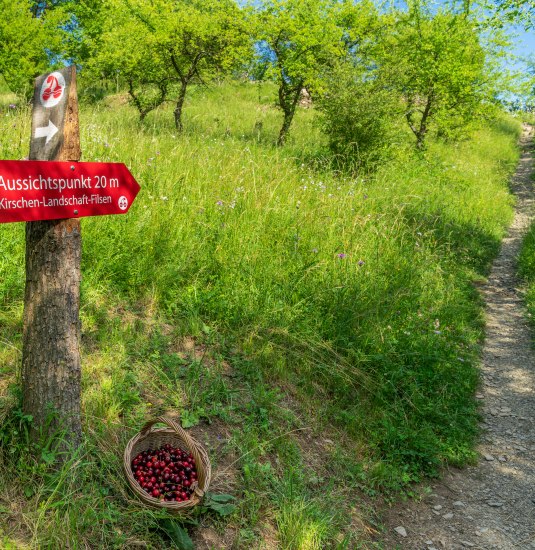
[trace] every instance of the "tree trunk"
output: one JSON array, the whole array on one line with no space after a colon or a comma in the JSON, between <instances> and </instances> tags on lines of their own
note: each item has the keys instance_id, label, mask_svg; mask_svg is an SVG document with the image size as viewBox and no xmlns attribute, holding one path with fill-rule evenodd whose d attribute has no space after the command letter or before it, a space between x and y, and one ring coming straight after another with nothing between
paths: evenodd
<instances>
[{"instance_id":1,"label":"tree trunk","mask_svg":"<svg viewBox=\"0 0 535 550\"><path fill-rule=\"evenodd\" d=\"M80 399L80 387L81 371L79 341L80 326L79 317L79 298L81 245L80 221L76 219L33 222L26 224L26 282L23 337L23 408L25 413L33 416L34 438L38 438L43 428L49 436L59 431L65 433L64 440L77 447L81 440Z\"/></svg>"},{"instance_id":2,"label":"tree trunk","mask_svg":"<svg viewBox=\"0 0 535 550\"><path fill-rule=\"evenodd\" d=\"M182 115L184 100L185 100L188 82L184 80L182 80L181 86L179 94L174 112L175 124L178 131L181 132L183 131Z\"/></svg>"},{"instance_id":3,"label":"tree trunk","mask_svg":"<svg viewBox=\"0 0 535 550\"><path fill-rule=\"evenodd\" d=\"M33 417L32 436L36 441L41 433L46 437L61 435L61 448L75 447L81 442L80 393L81 368L80 353L80 323L79 319L81 242L80 221L76 219L31 222L26 224L26 282L24 312L22 369L23 412ZM63 128L63 140L58 154L33 145L29 156L33 160L79 161L81 154L80 148L75 73L74 66L71 71L69 93L66 104Z\"/></svg>"},{"instance_id":4,"label":"tree trunk","mask_svg":"<svg viewBox=\"0 0 535 550\"><path fill-rule=\"evenodd\" d=\"M290 90L285 90L284 87L279 88L279 103L284 113L284 118L277 142L277 146L283 146L285 142L291 126L300 97L302 86L298 86L297 88Z\"/></svg>"},{"instance_id":5,"label":"tree trunk","mask_svg":"<svg viewBox=\"0 0 535 550\"><path fill-rule=\"evenodd\" d=\"M295 113L289 110L284 112L284 117L283 124L280 130L277 142L278 147L284 145Z\"/></svg>"},{"instance_id":6,"label":"tree trunk","mask_svg":"<svg viewBox=\"0 0 535 550\"><path fill-rule=\"evenodd\" d=\"M432 94L429 94L420 122L419 130L417 134L417 148L422 151L425 147L425 139L428 131L428 127L427 123L429 118L431 115L431 110L433 103L433 98Z\"/></svg>"}]
</instances>

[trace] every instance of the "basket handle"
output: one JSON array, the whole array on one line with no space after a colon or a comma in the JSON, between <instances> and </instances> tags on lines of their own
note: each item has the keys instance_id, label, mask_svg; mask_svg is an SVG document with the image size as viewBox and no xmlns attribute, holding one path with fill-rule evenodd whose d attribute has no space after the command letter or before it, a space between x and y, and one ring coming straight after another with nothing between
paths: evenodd
<instances>
[{"instance_id":1,"label":"basket handle","mask_svg":"<svg viewBox=\"0 0 535 550\"><path fill-rule=\"evenodd\" d=\"M179 423L165 416L160 416L147 422L140 431L140 439L144 439L148 435L155 424L160 423L165 424L176 432L184 441L192 454L196 464L200 465L202 461L201 457L197 449L197 444L181 426ZM204 496L204 492L198 486L194 488L194 492L200 497ZM197 471L199 471L198 467Z\"/></svg>"}]
</instances>

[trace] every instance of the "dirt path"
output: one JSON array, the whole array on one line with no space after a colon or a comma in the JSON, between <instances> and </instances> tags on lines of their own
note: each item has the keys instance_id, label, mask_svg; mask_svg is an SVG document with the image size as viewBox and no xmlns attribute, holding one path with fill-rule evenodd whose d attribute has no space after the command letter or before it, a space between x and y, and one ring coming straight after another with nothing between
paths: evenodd
<instances>
[{"instance_id":1,"label":"dirt path","mask_svg":"<svg viewBox=\"0 0 535 550\"><path fill-rule=\"evenodd\" d=\"M482 369L482 386L477 396L483 403L482 409L484 434L479 446L480 459L477 466L461 470L449 470L442 480L432 484L432 493L421 500L392 511L387 520L388 532L385 544L388 549L400 548L437 550L469 548L491 550L535 549L535 353L532 346L532 335L527 323L519 281L515 278L516 261L524 234L534 213L534 192L531 177L534 167L532 140L533 129L526 126L522 140L523 153L512 184L517 200L515 218L483 291L486 307L487 324Z\"/></svg>"}]
</instances>

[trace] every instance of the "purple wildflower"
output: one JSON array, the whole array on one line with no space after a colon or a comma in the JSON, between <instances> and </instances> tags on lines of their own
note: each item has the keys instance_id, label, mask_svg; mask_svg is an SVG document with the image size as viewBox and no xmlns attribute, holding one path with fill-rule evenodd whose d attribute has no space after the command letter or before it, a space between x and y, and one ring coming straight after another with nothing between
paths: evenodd
<instances>
[{"instance_id":1,"label":"purple wildflower","mask_svg":"<svg viewBox=\"0 0 535 550\"><path fill-rule=\"evenodd\" d=\"M347 254L343 253L339 253L338 256L339 259L345 259L347 256Z\"/></svg>"},{"instance_id":2,"label":"purple wildflower","mask_svg":"<svg viewBox=\"0 0 535 550\"><path fill-rule=\"evenodd\" d=\"M9 104L9 108L12 109L16 109L16 105L14 104Z\"/></svg>"},{"instance_id":3,"label":"purple wildflower","mask_svg":"<svg viewBox=\"0 0 535 550\"><path fill-rule=\"evenodd\" d=\"M358 261L358 265L361 266L363 266L365 263L362 259Z\"/></svg>"},{"instance_id":4,"label":"purple wildflower","mask_svg":"<svg viewBox=\"0 0 535 550\"><path fill-rule=\"evenodd\" d=\"M224 203L222 200L218 200L216 203L217 205L221 207L222 205L223 207Z\"/></svg>"}]
</instances>

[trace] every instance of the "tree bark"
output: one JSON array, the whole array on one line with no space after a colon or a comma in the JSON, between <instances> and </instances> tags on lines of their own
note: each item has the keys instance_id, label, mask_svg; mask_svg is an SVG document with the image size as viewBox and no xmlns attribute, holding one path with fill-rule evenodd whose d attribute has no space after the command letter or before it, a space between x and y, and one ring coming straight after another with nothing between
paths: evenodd
<instances>
[{"instance_id":1,"label":"tree bark","mask_svg":"<svg viewBox=\"0 0 535 550\"><path fill-rule=\"evenodd\" d=\"M284 117L283 124L280 130L277 142L277 146L282 146L285 144L288 133L295 113L289 110L284 112Z\"/></svg>"},{"instance_id":2,"label":"tree bark","mask_svg":"<svg viewBox=\"0 0 535 550\"><path fill-rule=\"evenodd\" d=\"M427 123L428 119L431 114L431 109L433 101L432 95L430 94L427 99L426 105L422 114L419 130L417 136L417 147L419 150L423 150L425 146L425 139L427 134L428 128Z\"/></svg>"},{"instance_id":3,"label":"tree bark","mask_svg":"<svg viewBox=\"0 0 535 550\"><path fill-rule=\"evenodd\" d=\"M409 98L408 105L408 109L405 115L408 124L416 139L416 148L422 151L425 147L425 140L428 130L428 120L431 115L434 98L432 93L427 96L425 108L421 113L421 117L417 128L413 116L415 102Z\"/></svg>"},{"instance_id":4,"label":"tree bark","mask_svg":"<svg viewBox=\"0 0 535 550\"><path fill-rule=\"evenodd\" d=\"M81 368L79 344L80 323L79 318L79 301L81 246L80 221L76 219L33 222L26 224L26 282L23 337L23 413L33 416L34 438L38 438L44 429L47 437L57 432L66 443L76 446L81 442L80 391Z\"/></svg>"},{"instance_id":5,"label":"tree bark","mask_svg":"<svg viewBox=\"0 0 535 550\"><path fill-rule=\"evenodd\" d=\"M302 85L300 85L294 89L289 90L282 86L279 89L279 103L284 113L284 118L277 142L278 147L284 145L292 123L300 96L302 88Z\"/></svg>"},{"instance_id":6,"label":"tree bark","mask_svg":"<svg viewBox=\"0 0 535 550\"><path fill-rule=\"evenodd\" d=\"M24 413L33 417L32 437L36 440L42 435L46 437L60 436L61 448L76 447L81 442L80 391L81 372L80 349L80 322L79 318L81 242L80 221L76 219L31 222L26 224L26 282L24 312L22 374L23 404ZM63 142L56 158L45 160L78 161L81 155L79 137L78 110L76 92L75 71L73 67L63 129Z\"/></svg>"},{"instance_id":7,"label":"tree bark","mask_svg":"<svg viewBox=\"0 0 535 550\"><path fill-rule=\"evenodd\" d=\"M186 95L188 82L186 80L182 80L179 94L174 112L175 122L176 127L179 132L183 131L182 115L183 107Z\"/></svg>"}]
</instances>

